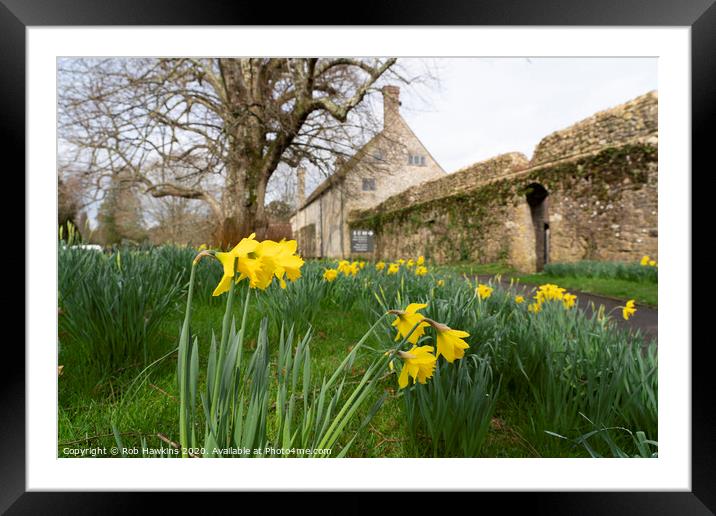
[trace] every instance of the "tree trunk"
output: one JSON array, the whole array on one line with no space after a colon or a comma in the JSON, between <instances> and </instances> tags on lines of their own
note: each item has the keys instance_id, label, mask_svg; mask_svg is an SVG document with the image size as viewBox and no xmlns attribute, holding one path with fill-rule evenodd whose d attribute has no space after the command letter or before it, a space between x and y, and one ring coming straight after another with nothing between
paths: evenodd
<instances>
[{"instance_id":1,"label":"tree trunk","mask_svg":"<svg viewBox=\"0 0 716 516\"><path fill-rule=\"evenodd\" d=\"M237 244L242 238L247 237L252 233L256 233L256 239L261 240L265 239L268 231L268 225L264 216L257 216L257 207L254 205L240 212L224 217L216 226L213 237L215 244L224 249L229 249Z\"/></svg>"},{"instance_id":2,"label":"tree trunk","mask_svg":"<svg viewBox=\"0 0 716 516\"><path fill-rule=\"evenodd\" d=\"M240 241L243 237L248 235L241 229L241 222L235 217L229 216L218 222L214 234L214 243L222 249L227 250Z\"/></svg>"},{"instance_id":3,"label":"tree trunk","mask_svg":"<svg viewBox=\"0 0 716 516\"><path fill-rule=\"evenodd\" d=\"M225 195L225 203L228 207L224 217L216 226L214 237L214 243L223 249L229 249L238 243L243 238L247 237L252 233L256 233L257 240L262 240L266 238L268 228L264 207L266 187L266 182L261 174L259 177L238 169L230 171L230 183L233 187L227 188Z\"/></svg>"}]
</instances>

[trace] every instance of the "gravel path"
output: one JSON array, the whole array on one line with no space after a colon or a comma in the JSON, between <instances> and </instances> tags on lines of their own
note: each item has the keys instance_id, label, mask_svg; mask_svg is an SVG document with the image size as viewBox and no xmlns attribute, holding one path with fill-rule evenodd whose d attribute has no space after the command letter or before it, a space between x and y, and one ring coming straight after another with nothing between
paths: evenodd
<instances>
[{"instance_id":1,"label":"gravel path","mask_svg":"<svg viewBox=\"0 0 716 516\"><path fill-rule=\"evenodd\" d=\"M621 307L625 305L625 301L599 295L586 293L573 290L568 290L577 296L580 309L584 310L589 314L593 313L592 306L597 308L603 304L607 313L614 309L614 319L620 327L627 329L639 329L647 336L657 340L658 332L658 313L657 309L644 306L636 305L637 310L635 315L626 322L621 315ZM519 283L518 291L520 287L528 293L536 285ZM479 275L478 278L481 282L486 282L491 279L494 281L494 276L490 275ZM502 276L501 283L505 286L509 286L510 278Z\"/></svg>"}]
</instances>

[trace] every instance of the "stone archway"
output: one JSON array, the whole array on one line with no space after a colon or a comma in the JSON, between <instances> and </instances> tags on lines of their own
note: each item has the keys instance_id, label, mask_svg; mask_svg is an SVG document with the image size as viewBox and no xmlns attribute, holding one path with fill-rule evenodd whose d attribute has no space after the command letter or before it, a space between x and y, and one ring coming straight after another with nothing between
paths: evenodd
<instances>
[{"instance_id":1,"label":"stone archway","mask_svg":"<svg viewBox=\"0 0 716 516\"><path fill-rule=\"evenodd\" d=\"M544 186L538 183L532 183L527 186L526 193L526 199L529 206L534 231L535 241L535 263L536 271L539 272L543 270L545 264L549 262L549 249L550 245L549 238L549 222L548 199L549 193Z\"/></svg>"}]
</instances>

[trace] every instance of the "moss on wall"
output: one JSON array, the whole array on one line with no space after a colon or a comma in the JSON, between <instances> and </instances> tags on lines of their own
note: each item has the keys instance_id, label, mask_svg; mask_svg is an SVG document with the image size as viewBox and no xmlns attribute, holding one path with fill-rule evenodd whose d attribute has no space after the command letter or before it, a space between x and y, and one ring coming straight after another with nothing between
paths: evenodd
<instances>
[{"instance_id":1,"label":"moss on wall","mask_svg":"<svg viewBox=\"0 0 716 516\"><path fill-rule=\"evenodd\" d=\"M472 259L485 261L509 254L509 245L503 237L505 223L509 218L510 209L524 202L530 183L541 183L556 200L565 194L576 200L611 202L618 200L625 189L638 189L649 181L650 165L656 163L658 152L656 145L645 143L633 143L617 147L609 147L586 156L531 168L501 179L486 182L472 189L445 197L432 199L392 211L385 211L382 204L370 210L352 214L349 224L352 228L373 229L377 237L377 254L383 256L382 249L388 245L387 239L391 239L390 245L394 248L415 247L409 235L420 234L429 239L431 246L440 246L445 260ZM401 238L404 244L395 244Z\"/></svg>"}]
</instances>

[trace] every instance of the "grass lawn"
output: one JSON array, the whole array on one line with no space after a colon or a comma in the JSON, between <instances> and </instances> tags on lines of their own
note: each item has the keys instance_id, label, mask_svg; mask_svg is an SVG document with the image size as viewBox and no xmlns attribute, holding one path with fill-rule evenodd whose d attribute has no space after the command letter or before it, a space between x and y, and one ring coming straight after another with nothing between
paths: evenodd
<instances>
[{"instance_id":1,"label":"grass lawn","mask_svg":"<svg viewBox=\"0 0 716 516\"><path fill-rule=\"evenodd\" d=\"M160 433L177 443L179 415L176 380L177 352L173 352L183 315L179 310L171 319L164 322L160 335L152 350L152 357L165 356L141 376L141 365L134 364L115 373L87 391L78 376L82 374L67 363L59 380L60 396L59 413L58 457L68 457L83 447L115 447L112 425L116 425L125 446L141 448L143 437L150 448L159 448L163 443L156 434ZM431 455L431 445L420 438L412 439L403 420L402 400L395 374L386 374L372 399L365 403L367 409L385 390L389 393L383 405L362 435L352 446L349 457L418 457ZM549 449L532 442L529 413L518 401L505 397L498 405L483 451L485 457L537 457L541 456L586 457L584 449L558 439L549 440ZM332 373L354 344L360 339L373 322L364 317L356 317L356 313L324 311L317 318L310 347L317 378ZM192 324L201 344L209 342L212 327L218 329L224 308L221 303L210 305L196 304ZM347 381L356 384L370 361L370 356L360 355ZM249 326L257 326L261 314L254 308L249 315ZM207 345L200 349L200 364L206 364ZM248 340L249 353L256 342ZM352 432L346 432L345 439L352 437ZM250 328L249 335L256 333Z\"/></svg>"},{"instance_id":2,"label":"grass lawn","mask_svg":"<svg viewBox=\"0 0 716 516\"><path fill-rule=\"evenodd\" d=\"M543 273L531 274L524 274L517 271L506 264L498 263L480 264L468 262L459 262L453 264L437 266L437 270L471 276L482 275L495 275L500 274L505 279L512 277L524 284L537 285L548 283L554 283L567 289L624 300L633 299L639 304L654 307L658 307L658 284L642 281L633 281L622 279L579 276L560 276Z\"/></svg>"},{"instance_id":3,"label":"grass lawn","mask_svg":"<svg viewBox=\"0 0 716 516\"><path fill-rule=\"evenodd\" d=\"M589 347L597 336L601 345L594 349L629 350L628 337L555 304L538 315L530 315L524 305L515 305L511 294L497 287L489 300L476 300L473 288L458 276L515 273L501 264L480 265L465 263L430 268L430 274L420 278L408 268L393 276L368 266L356 278L341 278L329 286L320 278L329 262L306 263L300 283L285 291L277 287L252 296L245 328L244 353L248 356L256 349L261 319L268 315L268 352L271 365L267 409L267 426L275 425L277 392L276 372L280 326L295 323L300 337L311 327L310 355L313 386L320 387L323 378L328 378L386 310L422 300L431 303L426 315L470 332L471 353L491 362L500 373L488 382L495 387L495 411L482 420L484 429L491 422L478 455L486 457L589 457L584 447L546 432L566 428L561 434L573 438L593 428L580 419L571 422L579 410L562 408L582 397L569 395L574 384L543 372L546 356L562 357L566 354L546 354L546 350L562 342ZM61 324L59 360L64 370L59 378L58 453L60 457L77 456L80 450L101 447L109 449L116 445L113 427L118 431L125 447L158 448L179 440L179 398L177 380L177 346L186 304L180 295L172 302L147 346L148 367L140 354L103 370L83 369L83 350L101 350L101 333L90 348L79 348ZM348 457L429 457L440 453L428 434L411 435L405 393L416 389L399 390L396 373L386 370L335 445L339 451L357 435L348 453ZM198 339L198 392L203 392L212 332L220 333L225 298L211 298L211 292L218 279L207 276L206 283L195 292L190 332ZM394 331L387 317L366 340L347 373L340 403L359 385L367 368L394 343ZM554 282L573 290L591 291L588 283L572 277L522 276L524 282ZM596 382L602 396L617 399L608 389L620 384L601 383L597 373L583 381ZM356 434L371 406L384 396L384 403L369 423ZM599 355L605 367L615 371L620 364L606 352ZM628 284L623 292L643 303L647 302ZM126 275L127 282L148 283L143 274ZM524 383L525 367L534 380L544 379L545 385ZM131 263L128 254L120 270L112 259L109 266L125 272ZM237 302L233 309L237 321L241 319L243 302ZM205 423L201 414L194 429L203 434ZM562 419L545 421L545 414L554 412ZM151 255L155 262L172 256ZM634 431L649 424L634 423ZM635 386L646 383L638 376ZM519 352L519 365L512 357ZM88 289L94 296L100 289ZM563 367L555 358L554 367Z\"/></svg>"},{"instance_id":4,"label":"grass lawn","mask_svg":"<svg viewBox=\"0 0 716 516\"><path fill-rule=\"evenodd\" d=\"M585 277L571 277L547 275L542 273L524 275L518 274L512 275L524 284L535 284L554 283L567 289L580 291L585 293L596 294L623 300L633 299L639 304L654 307L658 307L658 284L654 283L630 281L621 279Z\"/></svg>"}]
</instances>

